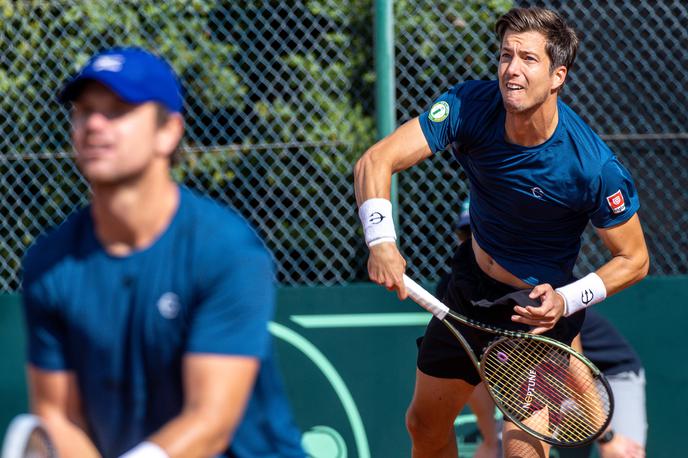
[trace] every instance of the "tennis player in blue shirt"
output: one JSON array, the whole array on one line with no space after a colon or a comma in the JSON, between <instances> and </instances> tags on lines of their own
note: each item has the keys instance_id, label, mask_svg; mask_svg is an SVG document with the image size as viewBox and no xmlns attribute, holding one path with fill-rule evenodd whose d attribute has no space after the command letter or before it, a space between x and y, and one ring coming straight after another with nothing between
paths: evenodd
<instances>
[{"instance_id":1,"label":"tennis player in blue shirt","mask_svg":"<svg viewBox=\"0 0 688 458\"><path fill-rule=\"evenodd\" d=\"M497 81L465 81L439 97L426 112L408 122L367 150L355 166L355 191L369 251L368 269L371 280L397 292L401 300L407 297L403 279L406 263L396 246L390 199L391 174L411 167L450 145L469 180L472 242L462 244L453 259L452 274L444 301L460 313L502 328L524 327L569 343L580 329L586 308L644 278L649 268L648 254L638 216L639 201L631 176L606 145L558 96L575 58L579 38L558 13L542 8L516 8L501 16L495 27L501 43ZM415 393L406 417L415 457L457 457L453 423L480 379L464 350L437 319L431 320L419 349ZM577 281L571 273L581 245L581 233L590 221L611 253L611 261ZM503 436L505 456L540 457L548 455L549 447L505 421ZM478 355L493 336L463 328L470 345ZM530 303L510 307L498 299L522 288L530 291Z\"/></svg>"},{"instance_id":2,"label":"tennis player in blue shirt","mask_svg":"<svg viewBox=\"0 0 688 458\"><path fill-rule=\"evenodd\" d=\"M181 87L171 67L162 59L139 48L116 48L97 54L64 88L60 100L71 105L72 137L79 169L91 186L91 204L69 216L61 226L36 241L24 259L23 301L28 329L28 375L32 410L44 419L62 457L123 456L128 458L203 457L303 457L299 433L293 421L275 365L267 325L273 313L275 294L271 257L255 233L238 214L176 184L170 177L170 161L184 133Z\"/></svg>"}]
</instances>

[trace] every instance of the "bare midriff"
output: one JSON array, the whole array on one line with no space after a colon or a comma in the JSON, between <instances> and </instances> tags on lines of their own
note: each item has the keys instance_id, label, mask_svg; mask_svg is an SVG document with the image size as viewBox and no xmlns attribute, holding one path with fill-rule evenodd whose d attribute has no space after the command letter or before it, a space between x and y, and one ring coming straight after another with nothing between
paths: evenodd
<instances>
[{"instance_id":1,"label":"bare midriff","mask_svg":"<svg viewBox=\"0 0 688 458\"><path fill-rule=\"evenodd\" d=\"M500 265L488 254L479 246L474 237L472 239L472 245L476 261L483 272L495 280L519 289L529 289L533 287L517 277Z\"/></svg>"}]
</instances>

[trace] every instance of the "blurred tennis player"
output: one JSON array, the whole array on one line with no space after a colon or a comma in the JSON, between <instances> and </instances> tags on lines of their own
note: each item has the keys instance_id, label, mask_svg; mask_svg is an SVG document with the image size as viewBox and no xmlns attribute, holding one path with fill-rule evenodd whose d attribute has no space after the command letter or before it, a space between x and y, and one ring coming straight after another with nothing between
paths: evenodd
<instances>
[{"instance_id":1,"label":"blurred tennis player","mask_svg":"<svg viewBox=\"0 0 688 458\"><path fill-rule=\"evenodd\" d=\"M178 457L182 456L267 457L304 456L273 359L267 325L274 308L273 269L270 256L248 224L235 213L178 185L170 178L170 160L183 135L182 96L177 77L167 62L139 48L117 48L95 55L65 87L60 98L71 105L72 137L79 169L92 187L91 205L70 215L60 227L39 239L24 258L24 307L28 326L29 380L32 410L42 417L62 457Z\"/></svg>"},{"instance_id":2,"label":"blurred tennis player","mask_svg":"<svg viewBox=\"0 0 688 458\"><path fill-rule=\"evenodd\" d=\"M406 262L398 251L389 198L391 175L419 163L449 145L469 178L472 242L460 245L453 259L451 278L444 301L461 314L504 328L524 328L569 343L580 329L586 308L642 279L648 271L648 255L637 213L639 201L632 179L607 146L558 96L576 56L578 37L557 12L538 8L509 10L495 25L501 43L497 81L465 81L439 97L428 110L370 148L355 165L355 189L369 253L368 268L371 280L397 292L401 300L407 296L403 281ZM452 423L481 379L465 352L438 319L431 320L419 351L415 393L406 417L415 457L455 457L457 452ZM580 248L580 235L590 220L613 257L609 262L575 282L571 273ZM503 434L505 456L547 456L549 447L505 421ZM462 332L478 355L493 336L464 327ZM502 297L519 289L529 289L531 303L512 306Z\"/></svg>"}]
</instances>

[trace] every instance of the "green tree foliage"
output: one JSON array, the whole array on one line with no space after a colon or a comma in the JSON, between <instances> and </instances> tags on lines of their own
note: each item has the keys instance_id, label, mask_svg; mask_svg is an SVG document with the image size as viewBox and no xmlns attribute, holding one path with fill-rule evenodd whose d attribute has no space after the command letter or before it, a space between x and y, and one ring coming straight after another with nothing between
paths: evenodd
<instances>
[{"instance_id":1,"label":"green tree foliage","mask_svg":"<svg viewBox=\"0 0 688 458\"><path fill-rule=\"evenodd\" d=\"M300 220L299 209L330 205L329 199L352 202L351 169L356 158L375 141L373 1L304 0L299 2L234 0L0 0L2 50L0 56L0 193L11 198L0 208L12 221L13 230L3 227L1 255L16 267L18 256L39 230L59 222L72 208L85 202L88 190L68 159L70 153L68 113L55 99L63 83L98 50L114 46L141 46L167 57L180 76L185 90L187 134L183 145L184 159L174 172L177 179L232 203L250 217L268 240L277 239L297 256L301 249L318 249L309 239L340 237L342 245L361 245L350 227L356 224L353 211L339 233L328 233L320 216L315 219L323 234L301 228L311 220ZM437 76L453 70L452 59L465 59L466 67L481 73L492 64L492 56L476 55L472 40L488 39L483 24L509 5L509 1L421 2L399 0L395 1L396 45L408 51L397 63L398 72L408 72L419 87L437 85ZM453 43L444 36L457 26L469 32L461 43ZM398 110L416 112L410 100L399 99ZM260 225L259 216L272 217L270 225ZM428 97L420 91L414 97Z\"/></svg>"}]
</instances>

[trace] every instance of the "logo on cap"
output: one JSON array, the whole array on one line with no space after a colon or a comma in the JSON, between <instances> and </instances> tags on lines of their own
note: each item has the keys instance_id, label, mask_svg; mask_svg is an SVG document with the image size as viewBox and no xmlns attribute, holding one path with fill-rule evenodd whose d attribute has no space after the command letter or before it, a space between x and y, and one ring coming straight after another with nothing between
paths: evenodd
<instances>
[{"instance_id":1,"label":"logo on cap","mask_svg":"<svg viewBox=\"0 0 688 458\"><path fill-rule=\"evenodd\" d=\"M622 213L625 209L625 204L623 196L620 189L617 192L607 197L606 198L609 206L614 214Z\"/></svg>"},{"instance_id":2,"label":"logo on cap","mask_svg":"<svg viewBox=\"0 0 688 458\"><path fill-rule=\"evenodd\" d=\"M124 56L117 54L113 54L108 56L101 56L93 62L93 70L100 72L117 72L121 70L124 63Z\"/></svg>"}]
</instances>

